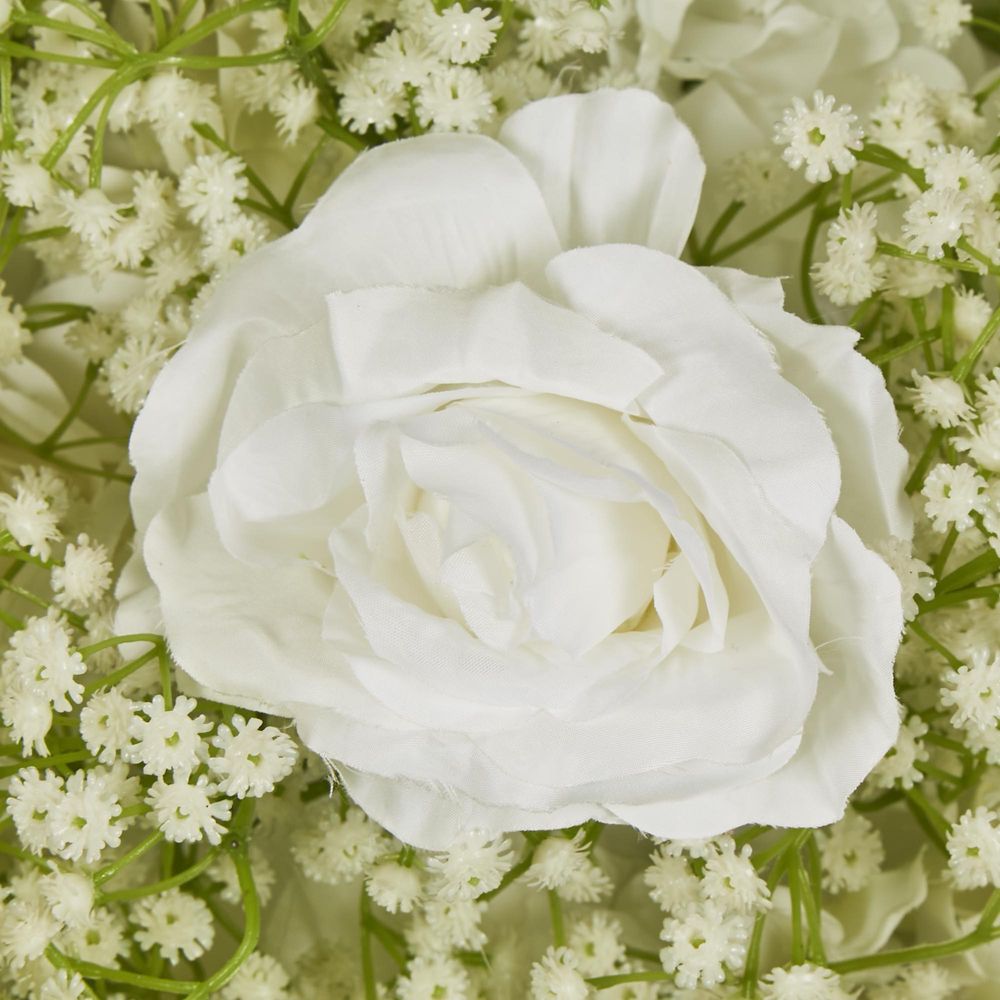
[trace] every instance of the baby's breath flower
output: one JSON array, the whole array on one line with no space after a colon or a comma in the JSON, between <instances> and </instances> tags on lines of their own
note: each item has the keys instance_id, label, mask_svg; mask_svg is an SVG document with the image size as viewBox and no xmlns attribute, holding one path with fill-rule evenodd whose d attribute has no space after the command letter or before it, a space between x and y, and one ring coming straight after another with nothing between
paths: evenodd
<instances>
[{"instance_id":1,"label":"baby's breath flower","mask_svg":"<svg viewBox=\"0 0 1000 1000\"><path fill-rule=\"evenodd\" d=\"M926 602L934 597L936 582L932 568L913 554L912 542L893 536L879 543L877 550L896 575L900 582L904 617L907 621L911 620L917 615L918 607L915 600L918 596Z\"/></svg>"},{"instance_id":2,"label":"baby's breath flower","mask_svg":"<svg viewBox=\"0 0 1000 1000\"><path fill-rule=\"evenodd\" d=\"M573 52L573 42L568 29L567 18L571 5L571 0L529 0L526 6L531 15L520 24L518 51L523 58L532 62L556 62Z\"/></svg>"},{"instance_id":3,"label":"baby's breath flower","mask_svg":"<svg viewBox=\"0 0 1000 1000\"><path fill-rule=\"evenodd\" d=\"M222 152L213 152L198 156L193 164L186 168L180 177L177 193L177 203L185 209L190 221L208 226L223 220L234 211L237 200L246 197L249 192L249 183L245 175L245 165L241 160Z\"/></svg>"},{"instance_id":4,"label":"baby's breath flower","mask_svg":"<svg viewBox=\"0 0 1000 1000\"><path fill-rule=\"evenodd\" d=\"M58 970L44 982L38 995L40 1000L78 1000L86 995L86 984L80 973L62 969Z\"/></svg>"},{"instance_id":5,"label":"baby's breath flower","mask_svg":"<svg viewBox=\"0 0 1000 1000\"><path fill-rule=\"evenodd\" d=\"M870 990L871 1000L946 1000L954 995L957 987L953 979L945 969L936 963L926 961L904 967L898 978L890 984Z\"/></svg>"},{"instance_id":6,"label":"baby's breath flower","mask_svg":"<svg viewBox=\"0 0 1000 1000\"><path fill-rule=\"evenodd\" d=\"M983 806L962 814L952 826L946 842L951 877L958 889L969 889L980 888L987 885L1000 886L1000 829L996 826L999 818L997 813Z\"/></svg>"},{"instance_id":7,"label":"baby's breath flower","mask_svg":"<svg viewBox=\"0 0 1000 1000\"><path fill-rule=\"evenodd\" d=\"M0 184L7 199L13 205L36 209L51 201L56 191L55 184L50 173L37 161L16 150L9 150L0 155Z\"/></svg>"},{"instance_id":8,"label":"baby's breath flower","mask_svg":"<svg viewBox=\"0 0 1000 1000\"><path fill-rule=\"evenodd\" d=\"M963 26L970 22L972 15L972 6L962 0L908 0L908 4L913 21L927 43L939 49L947 49L961 35Z\"/></svg>"},{"instance_id":9,"label":"baby's breath flower","mask_svg":"<svg viewBox=\"0 0 1000 1000\"><path fill-rule=\"evenodd\" d=\"M832 970L807 964L798 964L787 969L775 968L762 979L761 1000L850 1000L851 995L841 985L839 976Z\"/></svg>"},{"instance_id":10,"label":"baby's breath flower","mask_svg":"<svg viewBox=\"0 0 1000 1000\"><path fill-rule=\"evenodd\" d=\"M989 649L978 649L973 651L969 662L947 672L944 676L944 686L940 696L942 704L953 709L951 724L959 728L969 725L979 728L994 726L1000 716L1000 655Z\"/></svg>"},{"instance_id":11,"label":"baby's breath flower","mask_svg":"<svg viewBox=\"0 0 1000 1000\"><path fill-rule=\"evenodd\" d=\"M718 851L706 860L701 886L703 895L724 909L744 913L752 913L770 908L770 896L765 882L757 874L751 860L751 847L746 845L738 852L732 838L726 837L719 840Z\"/></svg>"},{"instance_id":12,"label":"baby's breath flower","mask_svg":"<svg viewBox=\"0 0 1000 1000\"><path fill-rule=\"evenodd\" d=\"M507 59L484 73L495 101L502 111L511 113L530 101L540 99L555 91L558 85L544 69L536 64L514 59Z\"/></svg>"},{"instance_id":13,"label":"baby's breath flower","mask_svg":"<svg viewBox=\"0 0 1000 1000\"><path fill-rule=\"evenodd\" d=\"M477 951L486 944L487 938L480 925L487 904L471 900L449 900L438 898L430 898L425 901L422 916L429 937L434 943L430 950L435 953L448 951L454 948Z\"/></svg>"},{"instance_id":14,"label":"baby's breath flower","mask_svg":"<svg viewBox=\"0 0 1000 1000\"><path fill-rule=\"evenodd\" d=\"M931 92L921 79L911 74L896 73L883 83L883 91L880 101L870 115L869 131L871 138L918 165L924 161L932 147L941 143L943 136L934 111Z\"/></svg>"},{"instance_id":15,"label":"baby's breath flower","mask_svg":"<svg viewBox=\"0 0 1000 1000\"><path fill-rule=\"evenodd\" d=\"M128 952L129 946L126 940L126 926L124 920L117 914L106 908L97 907L92 911L87 924L65 928L58 937L60 949L73 957L105 966L114 966L119 958Z\"/></svg>"},{"instance_id":16,"label":"baby's breath flower","mask_svg":"<svg viewBox=\"0 0 1000 1000\"><path fill-rule=\"evenodd\" d=\"M43 897L54 915L64 926L77 928L87 926L92 918L95 899L95 892L92 878L85 874L68 870L55 869L41 878L39 885Z\"/></svg>"},{"instance_id":17,"label":"baby's breath flower","mask_svg":"<svg viewBox=\"0 0 1000 1000\"><path fill-rule=\"evenodd\" d=\"M51 608L46 615L29 618L23 628L13 633L2 661L2 674L8 684L16 683L48 701L55 710L61 712L69 711L72 703L79 703L82 697L83 687L76 678L87 670L81 655L72 648L72 638L57 608Z\"/></svg>"},{"instance_id":18,"label":"baby's breath flower","mask_svg":"<svg viewBox=\"0 0 1000 1000\"><path fill-rule=\"evenodd\" d=\"M502 24L502 20L487 9L478 6L465 11L460 3L455 3L438 14L429 16L426 27L428 40L433 49L452 62L458 64L476 63L488 53L493 44L497 32Z\"/></svg>"},{"instance_id":19,"label":"baby's breath flower","mask_svg":"<svg viewBox=\"0 0 1000 1000\"><path fill-rule=\"evenodd\" d=\"M420 89L416 102L416 112L421 125L434 131L478 131L494 117L495 111L492 95L480 75L469 67L453 66L430 78Z\"/></svg>"},{"instance_id":20,"label":"baby's breath flower","mask_svg":"<svg viewBox=\"0 0 1000 1000\"><path fill-rule=\"evenodd\" d=\"M200 262L203 268L226 270L248 253L265 243L268 237L267 227L258 218L242 212L233 212L232 214L212 226L205 235L200 252Z\"/></svg>"},{"instance_id":21,"label":"baby's breath flower","mask_svg":"<svg viewBox=\"0 0 1000 1000\"><path fill-rule=\"evenodd\" d=\"M541 889L554 890L565 899L578 902L597 902L611 890L610 880L591 860L588 847L584 841L584 831L579 830L571 840L561 836L549 836L536 848L532 858L532 863L525 875L527 885Z\"/></svg>"},{"instance_id":22,"label":"baby's breath flower","mask_svg":"<svg viewBox=\"0 0 1000 1000\"><path fill-rule=\"evenodd\" d=\"M370 129L381 134L395 127L399 118L407 114L407 101L403 90L389 85L374 70L355 64L344 69L340 76L339 88L341 97L338 107L338 112L341 122L352 132L363 134Z\"/></svg>"},{"instance_id":23,"label":"baby's breath flower","mask_svg":"<svg viewBox=\"0 0 1000 1000\"><path fill-rule=\"evenodd\" d=\"M623 930L620 921L598 910L586 919L578 920L571 926L568 936L569 947L577 957L577 968L582 975L588 977L612 974L626 961L626 949L622 939Z\"/></svg>"},{"instance_id":24,"label":"baby's breath flower","mask_svg":"<svg viewBox=\"0 0 1000 1000\"><path fill-rule=\"evenodd\" d=\"M145 897L137 901L132 911L132 919L137 926L135 937L140 946L147 950L158 947L163 958L172 965L179 963L181 954L189 960L196 960L210 948L214 939L214 922L208 906L200 899L175 888L153 896Z\"/></svg>"},{"instance_id":25,"label":"baby's breath flower","mask_svg":"<svg viewBox=\"0 0 1000 1000\"><path fill-rule=\"evenodd\" d=\"M971 466L964 464L953 466L941 463L933 468L926 478L921 492L926 499L925 509L935 531L944 532L951 523L961 531L973 526L972 513L984 511L986 499L981 495L987 483Z\"/></svg>"},{"instance_id":26,"label":"baby's breath flower","mask_svg":"<svg viewBox=\"0 0 1000 1000\"><path fill-rule=\"evenodd\" d=\"M817 832L817 837L823 873L823 887L834 894L846 891L853 892L864 888L879 870L884 859L884 849L880 833L865 817L853 810L848 810L843 819L837 823Z\"/></svg>"},{"instance_id":27,"label":"baby's breath flower","mask_svg":"<svg viewBox=\"0 0 1000 1000\"><path fill-rule=\"evenodd\" d=\"M172 348L156 330L136 335L129 335L114 351L103 366L102 373L107 393L115 409L126 414L134 414L139 410L148 393L154 379L165 363Z\"/></svg>"},{"instance_id":28,"label":"baby's breath flower","mask_svg":"<svg viewBox=\"0 0 1000 1000\"><path fill-rule=\"evenodd\" d=\"M693 989L700 986L711 987L723 982L727 973L741 967L745 959L750 928L747 917L728 914L711 904L699 910L693 910L680 918L668 918L664 922L660 937L668 944L660 951L660 959L665 971L674 973L676 985L683 989Z\"/></svg>"},{"instance_id":29,"label":"baby's breath flower","mask_svg":"<svg viewBox=\"0 0 1000 1000\"><path fill-rule=\"evenodd\" d=\"M24 324L26 317L20 306L4 294L4 282L0 279L0 366L22 358L23 349L30 340L30 335Z\"/></svg>"},{"instance_id":30,"label":"baby's breath flower","mask_svg":"<svg viewBox=\"0 0 1000 1000\"><path fill-rule=\"evenodd\" d=\"M250 954L233 977L220 992L221 1000L290 1000L292 995L289 991L290 977L281 964L273 957L257 952Z\"/></svg>"},{"instance_id":31,"label":"baby's breath flower","mask_svg":"<svg viewBox=\"0 0 1000 1000\"><path fill-rule=\"evenodd\" d=\"M210 866L208 873L213 881L222 884L218 894L226 903L239 904L242 898L242 891L240 887L236 868L228 854L221 854ZM276 879L276 872L260 845L252 841L249 852L249 859L257 893L262 906L267 904L271 896Z\"/></svg>"},{"instance_id":32,"label":"baby's breath flower","mask_svg":"<svg viewBox=\"0 0 1000 1000\"><path fill-rule=\"evenodd\" d=\"M133 796L138 787L138 779L128 777L126 766L118 762L109 769L102 766L76 771L66 780L64 793L50 812L51 850L66 860L75 861L82 859L89 864L97 861L105 849L119 847L125 826L116 822L123 809L123 803Z\"/></svg>"},{"instance_id":33,"label":"baby's breath flower","mask_svg":"<svg viewBox=\"0 0 1000 1000\"><path fill-rule=\"evenodd\" d=\"M316 881L332 885L348 882L362 875L371 863L383 852L386 845L384 835L358 808L349 807L342 819L326 806L314 822L296 831L292 838L291 853L308 877Z\"/></svg>"},{"instance_id":34,"label":"baby's breath flower","mask_svg":"<svg viewBox=\"0 0 1000 1000\"><path fill-rule=\"evenodd\" d=\"M913 388L908 390L908 396L912 400L915 412L925 418L929 424L936 427L953 428L961 424L973 415L973 409L966 399L962 388L958 383L947 377L934 378L921 374L914 370L910 373L914 383Z\"/></svg>"},{"instance_id":35,"label":"baby's breath flower","mask_svg":"<svg viewBox=\"0 0 1000 1000\"><path fill-rule=\"evenodd\" d=\"M990 156L981 159L969 147L939 146L932 149L923 168L927 182L934 188L951 190L963 193L981 202L989 202L997 192L998 186L996 157Z\"/></svg>"},{"instance_id":36,"label":"baby's breath flower","mask_svg":"<svg viewBox=\"0 0 1000 1000\"><path fill-rule=\"evenodd\" d=\"M1000 472L1000 418L985 419L976 426L968 427L954 442L956 450L965 454L984 469L993 472Z\"/></svg>"},{"instance_id":37,"label":"baby's breath flower","mask_svg":"<svg viewBox=\"0 0 1000 1000\"><path fill-rule=\"evenodd\" d=\"M741 152L729 158L723 165L721 179L727 190L734 199L764 211L771 211L781 206L787 198L789 180L792 176L786 163L772 148L757 148Z\"/></svg>"},{"instance_id":38,"label":"baby's breath flower","mask_svg":"<svg viewBox=\"0 0 1000 1000\"><path fill-rule=\"evenodd\" d=\"M270 793L278 783L292 771L297 757L297 750L292 739L273 726L262 728L262 721L254 716L248 720L236 713L229 725L221 724L211 741L213 747L222 751L222 756L209 758L209 767L216 775L222 793L242 799L247 796L258 797Z\"/></svg>"},{"instance_id":39,"label":"baby's breath flower","mask_svg":"<svg viewBox=\"0 0 1000 1000\"><path fill-rule=\"evenodd\" d=\"M23 482L14 483L14 493L0 493L0 522L18 544L40 559L47 560L51 554L51 544L62 538L59 528L59 513L48 501L46 497Z\"/></svg>"},{"instance_id":40,"label":"baby's breath flower","mask_svg":"<svg viewBox=\"0 0 1000 1000\"><path fill-rule=\"evenodd\" d=\"M319 94L316 88L299 79L293 79L289 84L271 98L269 105L276 117L279 133L287 144L295 144L303 130L317 119L320 111Z\"/></svg>"},{"instance_id":41,"label":"baby's breath flower","mask_svg":"<svg viewBox=\"0 0 1000 1000\"><path fill-rule=\"evenodd\" d=\"M654 902L667 912L681 913L697 905L701 898L701 882L692 871L686 858L672 854L662 845L651 855L651 864L643 873L643 880L649 889L649 893Z\"/></svg>"},{"instance_id":42,"label":"baby's breath flower","mask_svg":"<svg viewBox=\"0 0 1000 1000\"><path fill-rule=\"evenodd\" d=\"M439 956L418 956L409 963L406 969L406 974L397 981L396 994L399 1000L426 1000L433 997L442 1000L464 1000L468 996L469 978L462 964L455 959L441 955Z\"/></svg>"},{"instance_id":43,"label":"baby's breath flower","mask_svg":"<svg viewBox=\"0 0 1000 1000\"><path fill-rule=\"evenodd\" d=\"M590 990L578 968L579 959L574 951L566 947L549 947L540 960L532 965L530 976L530 1000L585 1000L590 994Z\"/></svg>"},{"instance_id":44,"label":"baby's breath flower","mask_svg":"<svg viewBox=\"0 0 1000 1000\"><path fill-rule=\"evenodd\" d=\"M197 81L174 70L157 73L142 84L137 103L136 112L142 119L150 122L161 145L166 150L172 150L191 142L195 134L190 126L195 123L207 123L218 132L223 130L222 112L216 100L215 86Z\"/></svg>"},{"instance_id":45,"label":"baby's breath flower","mask_svg":"<svg viewBox=\"0 0 1000 1000\"><path fill-rule=\"evenodd\" d=\"M22 750L27 755L32 749L39 754L48 754L46 739L52 724L52 705L44 696L32 688L29 681L11 677L8 671L4 681L0 695L0 715L9 728L11 738L21 744Z\"/></svg>"},{"instance_id":46,"label":"baby's breath flower","mask_svg":"<svg viewBox=\"0 0 1000 1000\"><path fill-rule=\"evenodd\" d=\"M176 776L189 774L200 762L206 748L200 736L212 728L202 715L191 717L197 706L196 700L183 695L178 696L172 708L167 709L162 695L158 695L138 707L139 714L132 718L130 734L135 742L127 751L129 759L141 763L145 773L159 777L172 770Z\"/></svg>"},{"instance_id":47,"label":"baby's breath flower","mask_svg":"<svg viewBox=\"0 0 1000 1000\"><path fill-rule=\"evenodd\" d=\"M447 899L473 899L496 888L512 864L510 841L505 838L492 838L479 832L470 832L454 843L447 853L430 857L427 861L428 870L437 874L439 881L435 891Z\"/></svg>"},{"instance_id":48,"label":"baby's breath flower","mask_svg":"<svg viewBox=\"0 0 1000 1000\"><path fill-rule=\"evenodd\" d=\"M0 952L14 971L20 970L26 963L40 957L59 931L61 925L40 895L20 892L0 910Z\"/></svg>"},{"instance_id":49,"label":"baby's breath flower","mask_svg":"<svg viewBox=\"0 0 1000 1000\"><path fill-rule=\"evenodd\" d=\"M945 246L954 246L973 219L972 205L964 193L947 188L931 188L910 204L905 210L902 231L906 244L910 250L925 253L932 260L941 259Z\"/></svg>"},{"instance_id":50,"label":"baby's breath flower","mask_svg":"<svg viewBox=\"0 0 1000 1000\"><path fill-rule=\"evenodd\" d=\"M98 243L111 234L122 220L118 205L112 202L103 191L97 188L87 188L78 195L62 191L59 196L63 209L64 222L72 232L86 242L92 244Z\"/></svg>"},{"instance_id":51,"label":"baby's breath flower","mask_svg":"<svg viewBox=\"0 0 1000 1000\"><path fill-rule=\"evenodd\" d=\"M220 844L224 828L220 823L230 820L232 804L227 798L213 801L212 796L219 792L203 774L193 785L185 778L176 779L168 784L161 776L152 786L147 795L147 802L151 806L157 825L163 832L166 839L173 842L197 842L204 838L212 845Z\"/></svg>"},{"instance_id":52,"label":"baby's breath flower","mask_svg":"<svg viewBox=\"0 0 1000 1000\"><path fill-rule=\"evenodd\" d=\"M805 179L812 183L830 180L833 170L839 173L848 173L857 163L852 151L862 149L862 130L856 125L857 119L848 105L836 106L835 98L816 90L811 108L799 97L794 98L792 106L785 111L781 122L775 126L775 142L784 147L782 155L793 170L805 166Z\"/></svg>"},{"instance_id":53,"label":"baby's breath flower","mask_svg":"<svg viewBox=\"0 0 1000 1000\"><path fill-rule=\"evenodd\" d=\"M64 789L64 780L49 769L42 775L36 768L22 768L10 782L6 809L13 821L21 844L32 853L39 854L50 845L53 839L52 815L62 800Z\"/></svg>"},{"instance_id":54,"label":"baby's breath flower","mask_svg":"<svg viewBox=\"0 0 1000 1000\"><path fill-rule=\"evenodd\" d=\"M80 534L75 542L67 545L62 566L54 566L52 573L52 584L57 602L73 611L86 611L96 605L104 597L110 585L112 568L105 546L91 540L86 534Z\"/></svg>"},{"instance_id":55,"label":"baby's breath flower","mask_svg":"<svg viewBox=\"0 0 1000 1000\"><path fill-rule=\"evenodd\" d=\"M366 66L372 77L393 93L403 93L406 86L420 86L433 74L441 70L443 62L437 51L429 47L426 39L421 32L406 30L395 30L386 38L373 46Z\"/></svg>"},{"instance_id":56,"label":"baby's breath flower","mask_svg":"<svg viewBox=\"0 0 1000 1000\"><path fill-rule=\"evenodd\" d=\"M423 890L420 874L413 866L406 866L393 859L376 864L369 869L366 878L366 891L374 902L391 913L410 913L420 898Z\"/></svg>"},{"instance_id":57,"label":"baby's breath flower","mask_svg":"<svg viewBox=\"0 0 1000 1000\"><path fill-rule=\"evenodd\" d=\"M91 696L81 710L79 727L81 737L88 750L97 756L100 763L111 764L118 754L129 746L132 723L136 704L122 695L118 688L112 687L105 691L98 692Z\"/></svg>"},{"instance_id":58,"label":"baby's breath flower","mask_svg":"<svg viewBox=\"0 0 1000 1000\"><path fill-rule=\"evenodd\" d=\"M954 325L956 339L962 343L970 343L978 336L988 320L993 310L990 304L981 293L969 288L959 288L955 290L954 303Z\"/></svg>"},{"instance_id":59,"label":"baby's breath flower","mask_svg":"<svg viewBox=\"0 0 1000 1000\"><path fill-rule=\"evenodd\" d=\"M917 715L911 715L901 727L894 747L890 749L869 776L869 780L876 788L889 789L898 783L903 789L908 789L923 780L923 774L915 765L929 760L929 752L921 740L929 732L927 724Z\"/></svg>"}]
</instances>

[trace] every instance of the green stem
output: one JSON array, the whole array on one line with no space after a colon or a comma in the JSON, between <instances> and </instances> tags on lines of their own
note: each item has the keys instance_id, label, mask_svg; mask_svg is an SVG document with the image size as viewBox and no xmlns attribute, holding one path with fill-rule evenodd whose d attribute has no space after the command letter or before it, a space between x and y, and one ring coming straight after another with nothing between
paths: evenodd
<instances>
[{"instance_id":1,"label":"green stem","mask_svg":"<svg viewBox=\"0 0 1000 1000\"><path fill-rule=\"evenodd\" d=\"M713 256L706 257L705 264L716 264L738 252L785 223L818 201L826 194L826 184L812 189L791 205L761 225L756 227L748 233L717 251Z\"/></svg>"},{"instance_id":2,"label":"green stem","mask_svg":"<svg viewBox=\"0 0 1000 1000\"><path fill-rule=\"evenodd\" d=\"M53 964L78 973L83 977L128 985L154 992L163 992L180 995L190 994L197 984L140 974L68 957L57 950L54 945L49 945L45 954Z\"/></svg>"},{"instance_id":3,"label":"green stem","mask_svg":"<svg viewBox=\"0 0 1000 1000\"><path fill-rule=\"evenodd\" d=\"M361 963L365 1000L377 1000L377 990L371 946L370 913L370 904L366 889L363 884L360 893Z\"/></svg>"},{"instance_id":4,"label":"green stem","mask_svg":"<svg viewBox=\"0 0 1000 1000\"><path fill-rule=\"evenodd\" d=\"M136 672L152 660L157 657L157 650L153 649L106 675L96 678L85 685L83 694L85 698L99 690L117 684L122 680Z\"/></svg>"},{"instance_id":5,"label":"green stem","mask_svg":"<svg viewBox=\"0 0 1000 1000\"><path fill-rule=\"evenodd\" d=\"M938 584L937 592L942 593L963 588L971 584L979 582L983 577L990 576L1000 571L1000 555L991 548L968 561L945 576Z\"/></svg>"},{"instance_id":6,"label":"green stem","mask_svg":"<svg viewBox=\"0 0 1000 1000\"><path fill-rule=\"evenodd\" d=\"M912 165L909 161L885 147L874 143L866 143L863 149L854 153L859 161L866 162L910 176L922 191L927 190L928 186L923 170Z\"/></svg>"},{"instance_id":7,"label":"green stem","mask_svg":"<svg viewBox=\"0 0 1000 1000\"><path fill-rule=\"evenodd\" d=\"M236 846L227 849L236 869L244 914L244 931L242 940L229 960L190 994L191 1000L204 1000L227 983L236 973L256 947L260 935L261 925L260 904L249 860L247 840L240 837ZM250 801L251 810L254 804Z\"/></svg>"},{"instance_id":8,"label":"green stem","mask_svg":"<svg viewBox=\"0 0 1000 1000\"><path fill-rule=\"evenodd\" d=\"M924 448L911 474L904 487L907 494L911 495L919 490L922 486L927 472L947 434L947 429L938 426L932 432L927 444Z\"/></svg>"},{"instance_id":9,"label":"green stem","mask_svg":"<svg viewBox=\"0 0 1000 1000\"><path fill-rule=\"evenodd\" d=\"M915 635L946 659L950 666L957 667L962 665L962 661L956 656L946 647L931 635L921 626L912 621L908 623L907 628Z\"/></svg>"},{"instance_id":10,"label":"green stem","mask_svg":"<svg viewBox=\"0 0 1000 1000\"><path fill-rule=\"evenodd\" d=\"M730 224L744 207L744 203L734 199L722 212L710 230L696 258L697 263L710 259L716 245Z\"/></svg>"},{"instance_id":11,"label":"green stem","mask_svg":"<svg viewBox=\"0 0 1000 1000\"><path fill-rule=\"evenodd\" d=\"M673 975L661 970L652 970L594 977L585 980L595 991L600 991L631 983L650 982L665 982L673 980Z\"/></svg>"},{"instance_id":12,"label":"green stem","mask_svg":"<svg viewBox=\"0 0 1000 1000\"><path fill-rule=\"evenodd\" d=\"M887 256L924 263L931 264L947 269L978 274L980 269L971 263L948 257L943 257L936 259L929 258L926 254L909 251L904 248L886 241L879 240L877 246L877 252Z\"/></svg>"},{"instance_id":13,"label":"green stem","mask_svg":"<svg viewBox=\"0 0 1000 1000\"><path fill-rule=\"evenodd\" d=\"M95 888L100 886L115 876L123 869L156 846L165 838L162 830L157 830L151 833L138 844L124 855L95 872L93 878Z\"/></svg>"},{"instance_id":14,"label":"green stem","mask_svg":"<svg viewBox=\"0 0 1000 1000\"><path fill-rule=\"evenodd\" d=\"M333 0L330 8L314 29L299 39L300 44L304 51L308 52L320 46L333 28L350 0Z\"/></svg>"},{"instance_id":15,"label":"green stem","mask_svg":"<svg viewBox=\"0 0 1000 1000\"><path fill-rule=\"evenodd\" d=\"M555 890L551 889L547 891L550 919L552 930L553 943L557 947L562 947L566 945L565 925L560 898Z\"/></svg>"},{"instance_id":16,"label":"green stem","mask_svg":"<svg viewBox=\"0 0 1000 1000\"><path fill-rule=\"evenodd\" d=\"M187 883L202 874L213 862L222 848L214 847L195 863L175 875L147 885L112 891L107 893L98 893L98 903L119 902L133 900L149 895L154 895Z\"/></svg>"},{"instance_id":17,"label":"green stem","mask_svg":"<svg viewBox=\"0 0 1000 1000\"><path fill-rule=\"evenodd\" d=\"M87 365L81 385L69 409L57 425L37 447L43 452L52 450L55 445L79 414L90 390L97 378L99 369L97 365L91 362Z\"/></svg>"},{"instance_id":18,"label":"green stem","mask_svg":"<svg viewBox=\"0 0 1000 1000\"><path fill-rule=\"evenodd\" d=\"M982 330L974 342L954 366L951 372L951 376L953 380L960 383L965 381L971 374L974 366L980 355L1000 328L1000 306L992 314Z\"/></svg>"}]
</instances>

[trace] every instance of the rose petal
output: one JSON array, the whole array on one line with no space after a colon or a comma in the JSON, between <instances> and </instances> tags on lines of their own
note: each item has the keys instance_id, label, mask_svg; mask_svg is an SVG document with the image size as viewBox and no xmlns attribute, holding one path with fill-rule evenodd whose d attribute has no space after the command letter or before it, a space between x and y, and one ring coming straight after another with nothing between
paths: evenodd
<instances>
[{"instance_id":1,"label":"rose petal","mask_svg":"<svg viewBox=\"0 0 1000 1000\"><path fill-rule=\"evenodd\" d=\"M840 457L843 485L837 512L858 532L865 544L873 546L890 535L909 539L912 533L912 512L902 487L908 464L908 454L898 439L899 426L894 407L880 370L854 349L859 335L847 327L810 324L783 309L783 294L779 280L756 278L734 269L712 268L704 272L729 295L742 312L774 342L783 374L813 401L826 418Z\"/></svg>"},{"instance_id":2,"label":"rose petal","mask_svg":"<svg viewBox=\"0 0 1000 1000\"><path fill-rule=\"evenodd\" d=\"M539 192L522 164L499 144L483 136L434 135L383 146L359 157L340 177L294 232L258 250L226 275L185 344L159 375L134 427L129 448L137 474L131 499L139 532L162 503L174 497L202 491L211 471L214 448L204 446L217 437L234 380L253 351L265 339L305 329L325 316L324 295L332 291L391 283L461 288L494 284L535 276L558 249L558 241Z\"/></svg>"},{"instance_id":3,"label":"rose petal","mask_svg":"<svg viewBox=\"0 0 1000 1000\"><path fill-rule=\"evenodd\" d=\"M541 189L564 249L610 243L637 243L679 255L694 223L705 167L689 129L678 120L672 108L645 90L603 90L587 94L566 95L530 104L510 116L500 130L499 140L524 162Z\"/></svg>"},{"instance_id":4,"label":"rose petal","mask_svg":"<svg viewBox=\"0 0 1000 1000\"><path fill-rule=\"evenodd\" d=\"M816 562L813 583L814 615L812 637L831 673L822 676L798 752L786 765L765 780L734 788L721 796L699 796L683 802L612 808L620 819L656 836L682 838L709 836L751 821L785 827L816 827L833 823L842 816L847 798L893 744L900 724L891 681L893 664L902 626L898 579L880 558L868 550L845 521L833 518L829 538Z\"/></svg>"}]
</instances>

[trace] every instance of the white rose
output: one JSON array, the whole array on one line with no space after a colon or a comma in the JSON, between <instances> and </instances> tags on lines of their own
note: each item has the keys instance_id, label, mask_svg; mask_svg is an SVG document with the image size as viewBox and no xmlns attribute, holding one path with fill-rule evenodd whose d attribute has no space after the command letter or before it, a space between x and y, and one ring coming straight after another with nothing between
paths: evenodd
<instances>
[{"instance_id":1,"label":"white rose","mask_svg":"<svg viewBox=\"0 0 1000 1000\"><path fill-rule=\"evenodd\" d=\"M891 672L902 621L898 581L869 547L909 529L895 413L878 371L853 350L854 331L809 325L782 310L780 286L733 271L702 272L678 260L696 209L704 169L692 137L668 106L644 91L606 92L541 100L510 117L498 137L434 134L365 152L334 184L297 231L249 256L223 283L192 336L160 375L135 426L133 506L141 547L122 586L121 628L163 627L179 666L220 700L292 717L305 744L335 761L354 799L392 832L417 846L442 847L461 829L558 828L592 818L668 836L707 836L745 822L819 826L837 819L849 794L892 743L898 726Z\"/></svg>"},{"instance_id":2,"label":"white rose","mask_svg":"<svg viewBox=\"0 0 1000 1000\"><path fill-rule=\"evenodd\" d=\"M710 0L683 0L679 3L665 3L660 0L636 0L641 42L636 67L640 77L654 83L663 69L680 80L697 80L701 84L677 102L677 111L695 132L704 155L713 168L731 155L756 146L772 147L773 126L794 97L809 98L818 87L863 114L870 110L881 93L881 82L898 72L913 73L929 85L947 91L966 90L966 77L973 80L985 68L972 36L964 37L948 55L929 48L913 26L911 9L897 0L867 0L863 4L836 0L755 0L726 4ZM628 51L619 47L615 55L628 62Z\"/></svg>"}]
</instances>

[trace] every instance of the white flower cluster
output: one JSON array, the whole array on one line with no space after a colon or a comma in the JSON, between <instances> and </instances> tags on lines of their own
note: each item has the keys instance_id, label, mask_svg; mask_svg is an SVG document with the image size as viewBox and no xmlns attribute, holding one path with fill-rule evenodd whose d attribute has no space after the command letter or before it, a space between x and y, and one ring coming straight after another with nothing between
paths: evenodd
<instances>
[{"instance_id":1,"label":"white flower cluster","mask_svg":"<svg viewBox=\"0 0 1000 1000\"><path fill-rule=\"evenodd\" d=\"M684 988L711 987L723 982L729 973L743 967L753 915L771 907L770 893L754 867L748 844L738 849L732 838L725 837L707 841L669 841L658 848L643 876L651 897L668 915L663 924L661 936L666 945L660 952L661 963L666 970L675 974L676 983Z\"/></svg>"}]
</instances>

